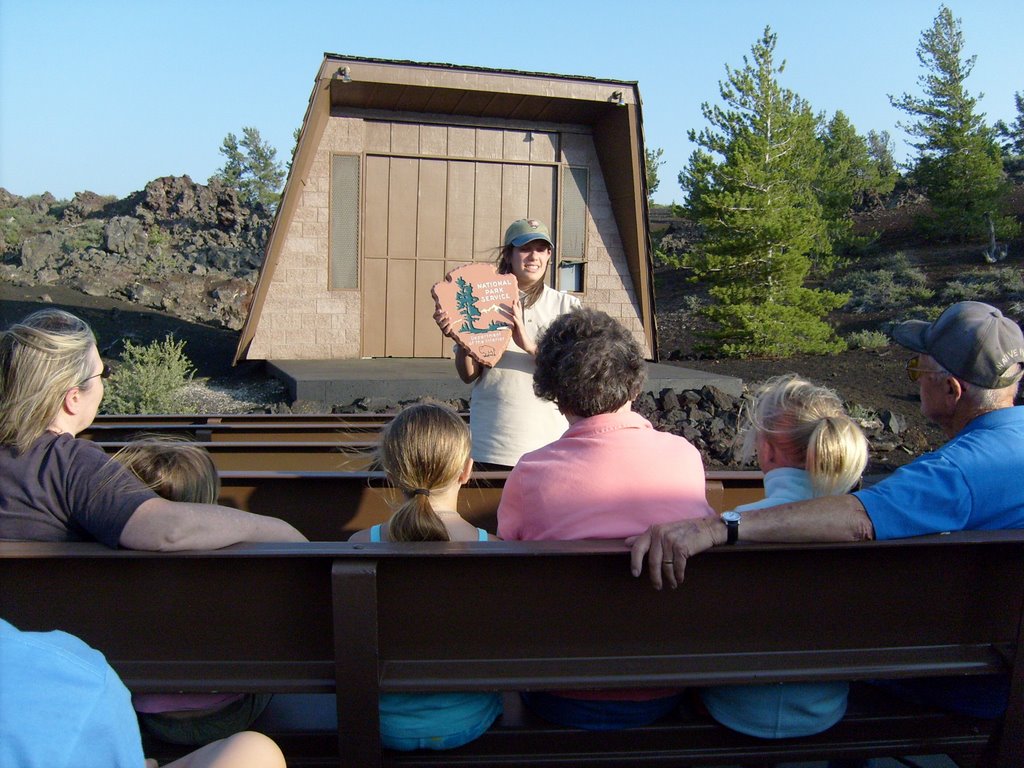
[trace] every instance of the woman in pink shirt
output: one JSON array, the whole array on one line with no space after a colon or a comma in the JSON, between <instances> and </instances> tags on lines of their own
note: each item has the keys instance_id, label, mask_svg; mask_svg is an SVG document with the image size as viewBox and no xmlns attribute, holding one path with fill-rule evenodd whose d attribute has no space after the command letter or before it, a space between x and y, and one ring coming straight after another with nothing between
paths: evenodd
<instances>
[{"instance_id":1,"label":"woman in pink shirt","mask_svg":"<svg viewBox=\"0 0 1024 768\"><path fill-rule=\"evenodd\" d=\"M523 456L507 478L498 511L498 535L507 540L560 540L625 538L642 532L654 523L713 514L705 495L705 475L699 451L683 437L655 431L651 423L631 410L631 402L640 394L646 371L642 350L632 334L606 313L581 308L556 318L538 342L534 388L538 397L553 401L571 425L561 439ZM524 700L539 714L558 723L595 730L606 730L648 724L672 710L678 702L678 691L657 690L524 693Z\"/></svg>"}]
</instances>

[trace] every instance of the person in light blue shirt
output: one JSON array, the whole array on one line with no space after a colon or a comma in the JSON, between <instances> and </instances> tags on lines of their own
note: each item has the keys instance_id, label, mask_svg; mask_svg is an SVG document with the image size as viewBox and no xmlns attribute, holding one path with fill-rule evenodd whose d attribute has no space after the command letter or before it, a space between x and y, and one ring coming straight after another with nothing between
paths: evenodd
<instances>
[{"instance_id":1,"label":"person in light blue shirt","mask_svg":"<svg viewBox=\"0 0 1024 768\"><path fill-rule=\"evenodd\" d=\"M740 513L793 501L846 493L858 483L868 461L868 442L858 425L847 415L837 394L791 374L770 379L759 388L748 411L743 454L749 459L754 453L764 473L765 499L735 508ZM842 718L846 709L849 686L847 682L822 682L716 686L703 689L700 696L709 713L718 721L736 731L764 738L783 738L810 735L828 729Z\"/></svg>"},{"instance_id":2,"label":"person in light blue shirt","mask_svg":"<svg viewBox=\"0 0 1024 768\"><path fill-rule=\"evenodd\" d=\"M0 767L30 768L156 768L156 761L144 759L139 727L128 690L102 654L74 636L62 631L25 632L0 618ZM278 746L264 735L248 731L214 742L168 764L163 768L284 768L285 760Z\"/></svg>"},{"instance_id":3,"label":"person in light blue shirt","mask_svg":"<svg viewBox=\"0 0 1024 768\"><path fill-rule=\"evenodd\" d=\"M463 420L451 409L439 403L419 403L400 411L382 432L378 449L378 459L391 485L401 493L404 500L388 521L354 533L349 541L372 542L454 541L485 542L491 539L487 531L475 527L457 513L459 489L469 480L473 465L470 432ZM405 751L421 749L444 750L462 746L481 736L502 713L502 699L496 692L462 692L410 693L396 692L380 695L380 730L382 743L386 748ZM444 595L423 594L423 600L444 600Z\"/></svg>"},{"instance_id":4,"label":"person in light blue shirt","mask_svg":"<svg viewBox=\"0 0 1024 768\"><path fill-rule=\"evenodd\" d=\"M142 768L144 759L139 730L128 691L102 654L72 635L58 631L44 633L22 632L0 618L0 765L24 768L63 768Z\"/></svg>"}]
</instances>

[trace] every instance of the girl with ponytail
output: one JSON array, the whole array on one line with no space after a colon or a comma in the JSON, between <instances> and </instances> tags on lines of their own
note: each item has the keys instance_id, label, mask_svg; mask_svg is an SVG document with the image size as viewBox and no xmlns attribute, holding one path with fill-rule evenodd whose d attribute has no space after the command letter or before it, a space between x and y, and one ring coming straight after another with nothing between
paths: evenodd
<instances>
[{"instance_id":1,"label":"girl with ponytail","mask_svg":"<svg viewBox=\"0 0 1024 768\"><path fill-rule=\"evenodd\" d=\"M434 403L412 405L398 413L383 431L378 449L378 459L391 484L403 494L403 501L388 522L353 534L349 541L376 542L445 541L486 541L495 538L463 519L457 511L459 489L468 481L473 467L469 429L461 417L448 407ZM488 729L502 711L501 698L497 693L460 692L421 694L391 693L382 695L380 701L381 738L384 747L400 750L456 748L475 739Z\"/></svg>"},{"instance_id":2,"label":"girl with ponytail","mask_svg":"<svg viewBox=\"0 0 1024 768\"><path fill-rule=\"evenodd\" d=\"M378 449L378 460L392 486L402 493L403 501L388 522L354 534L350 541L487 541L489 536L486 531L473 527L456 512L459 490L469 479L473 464L470 457L471 443L468 427L459 415L446 406L434 402L412 405L398 413L382 432Z\"/></svg>"},{"instance_id":3,"label":"girl with ponytail","mask_svg":"<svg viewBox=\"0 0 1024 768\"><path fill-rule=\"evenodd\" d=\"M857 485L868 460L868 443L859 426L848 416L839 397L832 391L791 374L768 379L757 391L747 414L744 453L748 461L755 453L764 475L765 499L735 508L740 512L821 496L845 494ZM842 682L821 683L791 683L708 687L700 692L704 705L715 719L736 731L764 738L785 738L814 734L829 728L845 714L849 684Z\"/></svg>"}]
</instances>

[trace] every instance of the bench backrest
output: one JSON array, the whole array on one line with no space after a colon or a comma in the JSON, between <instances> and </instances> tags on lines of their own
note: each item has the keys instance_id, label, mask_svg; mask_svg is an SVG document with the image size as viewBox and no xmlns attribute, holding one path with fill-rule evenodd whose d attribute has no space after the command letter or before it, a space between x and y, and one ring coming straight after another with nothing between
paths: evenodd
<instances>
[{"instance_id":1,"label":"bench backrest","mask_svg":"<svg viewBox=\"0 0 1024 768\"><path fill-rule=\"evenodd\" d=\"M340 752L344 765L375 765L380 759L377 708L380 692L705 685L734 682L872 678L1013 671L1014 698L1003 733L1004 765L1019 765L1024 757L1024 676L1016 660L1024 598L1024 531L950 534L896 542L785 547L748 545L717 549L691 560L681 589L659 592L629 575L627 553L620 542L244 545L216 552L167 555L106 550L91 544L0 543L0 615L23 629L66 629L102 650L132 689L143 691L208 690L337 691Z\"/></svg>"},{"instance_id":2,"label":"bench backrest","mask_svg":"<svg viewBox=\"0 0 1024 768\"><path fill-rule=\"evenodd\" d=\"M389 488L383 472L374 471L327 472L245 471L220 472L222 482L221 503L256 513L281 517L294 525L312 541L345 541L353 532L388 519L400 499L398 493ZM459 496L459 512L475 525L493 532L497 526L496 514L507 472L475 472ZM711 471L707 472L705 485L708 503L720 512L764 497L763 474L758 471Z\"/></svg>"}]
</instances>

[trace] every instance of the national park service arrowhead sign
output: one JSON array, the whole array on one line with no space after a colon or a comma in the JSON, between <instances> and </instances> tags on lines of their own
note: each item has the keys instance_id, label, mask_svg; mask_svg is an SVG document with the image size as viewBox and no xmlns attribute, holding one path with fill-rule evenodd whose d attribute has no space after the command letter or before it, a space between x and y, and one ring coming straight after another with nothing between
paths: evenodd
<instances>
[{"instance_id":1,"label":"national park service arrowhead sign","mask_svg":"<svg viewBox=\"0 0 1024 768\"><path fill-rule=\"evenodd\" d=\"M492 367L497 364L507 347L512 335L510 321L500 310L511 311L512 303L519 297L516 276L509 274L498 274L494 265L483 263L473 263L451 270L442 281L435 284L431 289L437 308L445 312L451 321L448 333L472 358L484 366Z\"/></svg>"}]
</instances>

